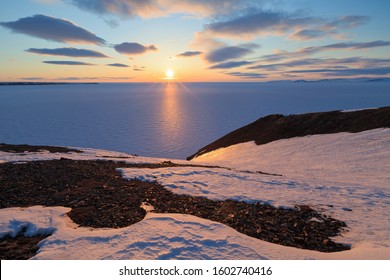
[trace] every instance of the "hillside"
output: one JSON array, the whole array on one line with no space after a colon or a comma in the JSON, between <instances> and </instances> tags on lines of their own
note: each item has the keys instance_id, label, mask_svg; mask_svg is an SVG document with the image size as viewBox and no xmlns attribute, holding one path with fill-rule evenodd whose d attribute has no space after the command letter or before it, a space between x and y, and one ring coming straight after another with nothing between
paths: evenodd
<instances>
[{"instance_id":1,"label":"hillside","mask_svg":"<svg viewBox=\"0 0 390 280\"><path fill-rule=\"evenodd\" d=\"M253 141L258 145L264 144L281 139L287 139L295 137L300 137L308 135L327 134L343 132L350 132L354 133L379 128L390 127L390 106L377 109L370 109L354 111L337 111L313 113L286 116L280 115L270 115L259 119L226 135L206 146L200 149L194 154L186 158L189 160L219 148L227 147L233 145Z\"/></svg>"}]
</instances>

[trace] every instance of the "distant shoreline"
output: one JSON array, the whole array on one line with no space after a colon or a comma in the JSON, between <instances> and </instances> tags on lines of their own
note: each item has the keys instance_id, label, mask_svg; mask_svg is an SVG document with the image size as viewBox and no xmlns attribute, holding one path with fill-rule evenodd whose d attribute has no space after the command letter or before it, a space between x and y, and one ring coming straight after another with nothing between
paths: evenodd
<instances>
[{"instance_id":1,"label":"distant shoreline","mask_svg":"<svg viewBox=\"0 0 390 280\"><path fill-rule=\"evenodd\" d=\"M96 82L82 82L78 83L60 82L0 82L0 86L18 86L23 85L21 86L29 85L27 86L34 85L62 85L81 84L99 84Z\"/></svg>"}]
</instances>

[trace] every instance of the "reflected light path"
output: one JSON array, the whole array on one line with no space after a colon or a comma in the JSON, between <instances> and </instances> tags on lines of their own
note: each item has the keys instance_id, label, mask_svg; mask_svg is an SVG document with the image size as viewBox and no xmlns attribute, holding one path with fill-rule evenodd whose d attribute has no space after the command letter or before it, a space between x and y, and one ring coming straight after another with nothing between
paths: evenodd
<instances>
[{"instance_id":1,"label":"reflected light path","mask_svg":"<svg viewBox=\"0 0 390 280\"><path fill-rule=\"evenodd\" d=\"M180 86L179 83L169 80L163 84L163 96L161 105L160 110L159 118L161 126L161 132L159 136L159 141L161 146L167 147L171 147L173 142L184 141L185 128L187 121L187 116L184 112L180 96L184 92L179 89Z\"/></svg>"}]
</instances>

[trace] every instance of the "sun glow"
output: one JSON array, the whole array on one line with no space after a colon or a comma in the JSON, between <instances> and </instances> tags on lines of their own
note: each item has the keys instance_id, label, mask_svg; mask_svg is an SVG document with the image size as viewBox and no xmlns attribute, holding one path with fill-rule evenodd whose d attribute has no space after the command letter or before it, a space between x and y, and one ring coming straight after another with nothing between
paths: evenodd
<instances>
[{"instance_id":1,"label":"sun glow","mask_svg":"<svg viewBox=\"0 0 390 280\"><path fill-rule=\"evenodd\" d=\"M166 73L166 79L173 79L175 75L174 71L170 69L167 69L165 75Z\"/></svg>"}]
</instances>

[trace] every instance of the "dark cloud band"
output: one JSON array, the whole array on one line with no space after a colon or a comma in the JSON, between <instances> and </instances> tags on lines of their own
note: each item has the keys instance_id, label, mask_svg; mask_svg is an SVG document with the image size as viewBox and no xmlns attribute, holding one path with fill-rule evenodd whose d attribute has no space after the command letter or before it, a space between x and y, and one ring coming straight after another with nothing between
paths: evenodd
<instances>
[{"instance_id":1,"label":"dark cloud band","mask_svg":"<svg viewBox=\"0 0 390 280\"><path fill-rule=\"evenodd\" d=\"M118 63L114 63L112 64L107 64L107 66L116 67L124 68L131 67L125 64Z\"/></svg>"},{"instance_id":2,"label":"dark cloud band","mask_svg":"<svg viewBox=\"0 0 390 280\"><path fill-rule=\"evenodd\" d=\"M107 56L100 52L85 49L67 48L63 48L49 49L45 48L41 49L35 48L30 48L25 51L29 52L42 55L65 56L72 57L86 57L103 58L107 58Z\"/></svg>"},{"instance_id":3,"label":"dark cloud band","mask_svg":"<svg viewBox=\"0 0 390 280\"><path fill-rule=\"evenodd\" d=\"M57 65L62 65L79 66L94 66L94 64L87 63L83 62L75 61L43 61L43 63Z\"/></svg>"},{"instance_id":4,"label":"dark cloud band","mask_svg":"<svg viewBox=\"0 0 390 280\"><path fill-rule=\"evenodd\" d=\"M177 57L192 57L197 56L203 53L199 51L186 51L188 52L184 52L177 55Z\"/></svg>"},{"instance_id":5,"label":"dark cloud band","mask_svg":"<svg viewBox=\"0 0 390 280\"><path fill-rule=\"evenodd\" d=\"M114 46L114 49L118 52L122 54L131 55L138 55L143 54L148 51L157 51L157 49L154 45L146 46L142 45L138 43L132 42L123 42L125 43L118 44Z\"/></svg>"},{"instance_id":6,"label":"dark cloud band","mask_svg":"<svg viewBox=\"0 0 390 280\"><path fill-rule=\"evenodd\" d=\"M253 62L245 61L229 61L231 62L226 62L210 66L209 69L227 69L234 68L250 64L254 63Z\"/></svg>"},{"instance_id":7,"label":"dark cloud band","mask_svg":"<svg viewBox=\"0 0 390 280\"><path fill-rule=\"evenodd\" d=\"M105 44L105 40L67 20L41 15L35 15L31 17L22 18L13 22L1 22L0 25L13 31L13 32L20 33L52 41L67 43L73 43L94 44L101 45Z\"/></svg>"},{"instance_id":8,"label":"dark cloud band","mask_svg":"<svg viewBox=\"0 0 390 280\"><path fill-rule=\"evenodd\" d=\"M223 47L212 51L205 56L206 60L213 63L218 62L226 61L227 60L239 58L244 56L253 52L253 51L252 47L236 46L229 46L227 47Z\"/></svg>"}]
</instances>

